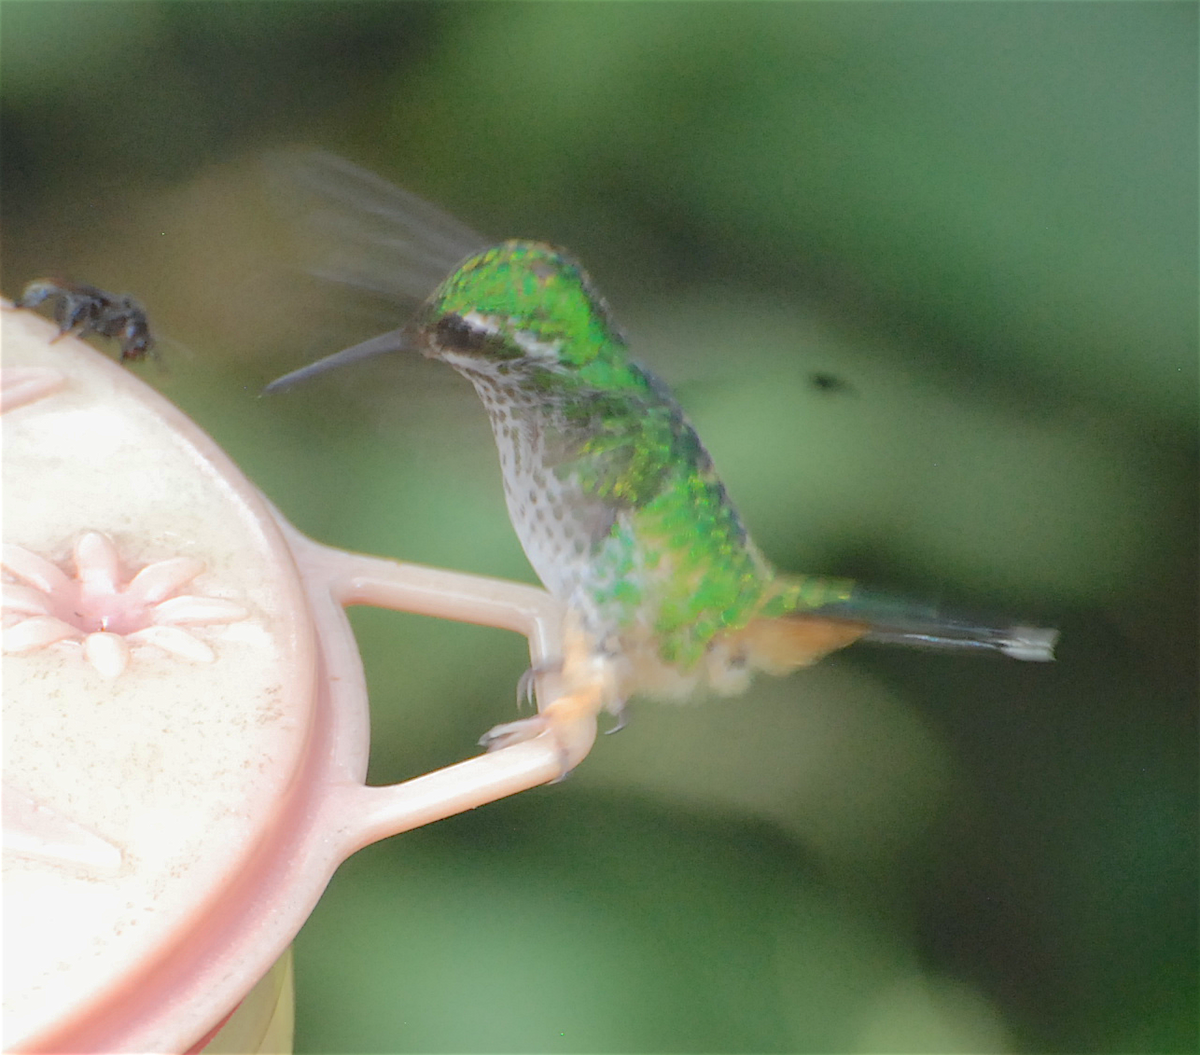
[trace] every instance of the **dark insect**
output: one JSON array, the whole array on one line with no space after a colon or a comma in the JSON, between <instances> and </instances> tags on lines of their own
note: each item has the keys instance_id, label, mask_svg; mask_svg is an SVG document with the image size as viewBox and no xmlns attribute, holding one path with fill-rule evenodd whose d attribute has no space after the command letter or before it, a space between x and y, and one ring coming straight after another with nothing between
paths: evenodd
<instances>
[{"instance_id":1,"label":"dark insect","mask_svg":"<svg viewBox=\"0 0 1200 1055\"><path fill-rule=\"evenodd\" d=\"M118 340L122 361L144 359L155 347L155 339L150 332L145 309L129 294L111 294L90 285L63 283L41 278L28 284L15 306L19 308L32 308L46 301L53 301L54 319L58 323L60 336L69 332L84 336L92 334Z\"/></svg>"},{"instance_id":2,"label":"dark insect","mask_svg":"<svg viewBox=\"0 0 1200 1055\"><path fill-rule=\"evenodd\" d=\"M847 393L853 391L853 386L848 382L834 374L820 371L810 373L808 379L813 388L819 391L834 393L838 392Z\"/></svg>"}]
</instances>

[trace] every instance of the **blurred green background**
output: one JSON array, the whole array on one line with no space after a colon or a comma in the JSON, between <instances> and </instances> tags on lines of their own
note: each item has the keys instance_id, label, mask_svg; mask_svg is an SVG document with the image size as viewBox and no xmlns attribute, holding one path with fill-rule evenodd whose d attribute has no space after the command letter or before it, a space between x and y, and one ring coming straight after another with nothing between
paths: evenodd
<instances>
[{"instance_id":1,"label":"blurred green background","mask_svg":"<svg viewBox=\"0 0 1200 1055\"><path fill-rule=\"evenodd\" d=\"M533 581L506 517L489 428L470 386L435 362L371 362L274 399L256 398L269 378L398 322L398 316L306 281L263 205L256 160L266 148L302 143L336 150L439 204L489 235L538 237L568 246L587 263L643 359L675 386L763 550L782 567L847 575L1062 627L1059 663L1041 666L856 649L734 701L633 706L628 730L602 741L570 780L366 849L342 867L297 943L298 1052L476 1051L1171 1052L1197 1050L1197 7L1190 3L521 4L517 3L5 3L0 10L4 294L46 273L136 294L165 339L161 360L137 371L195 417L302 530L340 547ZM515 635L377 611L353 613L372 687L374 782L396 781L469 755L480 732L513 715L513 688L528 658Z\"/></svg>"}]
</instances>

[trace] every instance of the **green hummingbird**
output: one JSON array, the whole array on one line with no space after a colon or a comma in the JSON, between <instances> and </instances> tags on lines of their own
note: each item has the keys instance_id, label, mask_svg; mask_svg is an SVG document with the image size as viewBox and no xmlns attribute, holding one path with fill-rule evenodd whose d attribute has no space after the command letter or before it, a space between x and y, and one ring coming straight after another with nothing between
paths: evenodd
<instances>
[{"instance_id":1,"label":"green hummingbird","mask_svg":"<svg viewBox=\"0 0 1200 1055\"><path fill-rule=\"evenodd\" d=\"M533 717L497 726L480 741L491 749L536 736L583 712L620 714L631 695L678 698L703 690L732 695L745 689L755 671L784 674L858 640L957 651L989 652L1032 661L1051 660L1058 631L1022 625L991 625L871 591L851 579L782 573L753 544L698 435L665 383L631 357L626 338L582 265L565 251L537 241L513 240L491 245L413 196L331 154L289 155L282 167L288 179L309 194L309 223L342 241L339 263L325 273L354 285L402 292L432 266L443 275L406 325L290 373L267 386L271 392L343 363L387 352L412 350L447 363L472 383L487 410L497 445L510 518L532 568L566 612L563 698ZM380 273L381 252L398 263L392 276Z\"/></svg>"}]
</instances>

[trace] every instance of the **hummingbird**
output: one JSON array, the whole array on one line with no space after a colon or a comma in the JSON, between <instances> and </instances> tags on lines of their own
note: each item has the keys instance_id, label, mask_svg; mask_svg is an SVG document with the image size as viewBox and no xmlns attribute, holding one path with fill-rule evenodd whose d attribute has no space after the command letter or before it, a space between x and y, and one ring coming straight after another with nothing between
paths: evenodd
<instances>
[{"instance_id":1,"label":"hummingbird","mask_svg":"<svg viewBox=\"0 0 1200 1055\"><path fill-rule=\"evenodd\" d=\"M631 356L628 340L584 267L563 249L538 241L515 239L491 245L433 207L342 159L320 152L288 155L277 167L309 196L307 222L344 243L326 276L368 289L413 293L421 274L442 270L413 316L404 326L291 372L266 387L273 392L345 363L388 352L417 353L447 364L473 384L492 423L510 519L532 568L565 612L562 696L534 716L496 726L480 742L490 750L544 734L581 714L621 716L630 697L684 698L705 691L729 696L745 690L755 672L784 675L859 640L957 652L991 653L1027 661L1051 661L1058 634L1054 629L973 619L872 590L852 579L777 571L753 542L699 436L665 383ZM384 257L395 272L380 271Z\"/></svg>"}]
</instances>

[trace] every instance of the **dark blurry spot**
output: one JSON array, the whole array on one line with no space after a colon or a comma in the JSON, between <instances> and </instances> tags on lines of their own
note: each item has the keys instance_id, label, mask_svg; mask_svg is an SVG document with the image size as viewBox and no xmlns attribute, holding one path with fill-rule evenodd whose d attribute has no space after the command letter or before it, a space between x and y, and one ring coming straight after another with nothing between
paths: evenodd
<instances>
[{"instance_id":1,"label":"dark blurry spot","mask_svg":"<svg viewBox=\"0 0 1200 1055\"><path fill-rule=\"evenodd\" d=\"M818 391L829 393L851 394L855 392L854 387L846 380L830 373L818 371L809 374L808 379L811 386Z\"/></svg>"}]
</instances>

